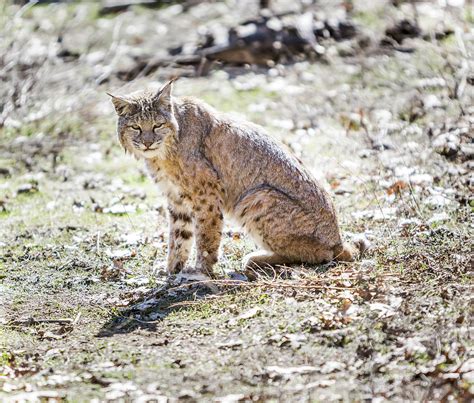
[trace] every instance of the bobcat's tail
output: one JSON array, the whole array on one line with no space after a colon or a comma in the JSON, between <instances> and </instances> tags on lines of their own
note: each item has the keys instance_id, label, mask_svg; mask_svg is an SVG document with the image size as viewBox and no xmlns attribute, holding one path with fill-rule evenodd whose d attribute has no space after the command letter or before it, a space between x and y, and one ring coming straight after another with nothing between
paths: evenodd
<instances>
[{"instance_id":1,"label":"bobcat's tail","mask_svg":"<svg viewBox=\"0 0 474 403\"><path fill-rule=\"evenodd\" d=\"M370 247L369 241L364 237L360 237L352 241L354 242L344 242L343 244L339 245L334 248L334 260L338 261L351 262L360 258L365 251Z\"/></svg>"}]
</instances>

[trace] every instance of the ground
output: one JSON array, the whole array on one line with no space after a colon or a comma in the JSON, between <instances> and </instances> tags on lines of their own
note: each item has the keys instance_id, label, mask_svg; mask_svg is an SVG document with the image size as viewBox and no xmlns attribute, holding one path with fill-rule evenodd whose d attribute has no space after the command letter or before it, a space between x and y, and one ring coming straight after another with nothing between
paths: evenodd
<instances>
[{"instance_id":1,"label":"ground","mask_svg":"<svg viewBox=\"0 0 474 403\"><path fill-rule=\"evenodd\" d=\"M359 262L287 268L251 282L225 280L226 273L239 270L241 257L255 247L231 222L226 229L218 271L222 277L211 290L199 284L178 286L167 283L165 275L153 271L153 260L165 261L167 236L165 202L146 175L142 164L123 154L114 134L115 116L105 91L126 92L181 72L169 67L126 83L119 76L139 54L161 54L168 48L197 40L197 26L226 27L257 13L253 2L208 2L185 10L178 4L156 10L136 8L119 15L99 17L95 3L17 7L1 3L0 105L0 399L60 400L223 401L469 401L473 398L474 367L472 314L473 162L474 95L472 65L474 34L472 6L444 8L436 3L418 5L419 24L428 35L404 41L400 50L379 45L386 27L405 17L414 18L411 5L396 8L384 2L355 2L352 17L364 33L349 42L325 41L326 54L318 61L301 61L270 67L217 67L204 77L182 77L176 85L176 94L200 97L219 109L240 114L263 126L293 150L332 193L345 235L364 233L373 246ZM437 38L432 32L452 29L454 33ZM296 2L278 1L282 11Z\"/></svg>"}]
</instances>

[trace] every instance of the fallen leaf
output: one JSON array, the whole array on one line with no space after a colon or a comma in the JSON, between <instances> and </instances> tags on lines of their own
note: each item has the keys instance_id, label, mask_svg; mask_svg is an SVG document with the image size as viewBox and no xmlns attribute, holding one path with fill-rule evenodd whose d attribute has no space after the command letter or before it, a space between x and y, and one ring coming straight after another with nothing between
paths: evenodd
<instances>
[{"instance_id":1,"label":"fallen leaf","mask_svg":"<svg viewBox=\"0 0 474 403\"><path fill-rule=\"evenodd\" d=\"M390 186L387 190L387 194L390 195L394 194L399 195L401 194L402 190L406 188L409 185L404 181L402 180L398 180Z\"/></svg>"},{"instance_id":2,"label":"fallen leaf","mask_svg":"<svg viewBox=\"0 0 474 403\"><path fill-rule=\"evenodd\" d=\"M127 272L125 268L124 269L124 264L122 260L116 259L113 262L111 266L105 267L102 270L101 274L101 278L104 282L105 281L117 280L123 277Z\"/></svg>"}]
</instances>

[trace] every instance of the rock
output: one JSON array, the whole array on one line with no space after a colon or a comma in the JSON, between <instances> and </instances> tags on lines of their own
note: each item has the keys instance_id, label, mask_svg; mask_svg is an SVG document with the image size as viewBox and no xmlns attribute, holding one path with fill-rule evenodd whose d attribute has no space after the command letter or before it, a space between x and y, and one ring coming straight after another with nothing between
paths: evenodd
<instances>
[{"instance_id":1,"label":"rock","mask_svg":"<svg viewBox=\"0 0 474 403\"><path fill-rule=\"evenodd\" d=\"M135 277L129 278L124 280L124 283L131 286L144 286L150 284L150 279L146 276L137 276Z\"/></svg>"},{"instance_id":2,"label":"rock","mask_svg":"<svg viewBox=\"0 0 474 403\"><path fill-rule=\"evenodd\" d=\"M415 218L405 218L400 220L399 220L398 224L400 227L404 227L412 225L420 225L421 223L421 221L419 219Z\"/></svg>"},{"instance_id":3,"label":"rock","mask_svg":"<svg viewBox=\"0 0 474 403\"><path fill-rule=\"evenodd\" d=\"M17 190L17 194L33 193L38 192L38 183L36 182L30 182L32 183L28 183L20 185Z\"/></svg>"},{"instance_id":4,"label":"rock","mask_svg":"<svg viewBox=\"0 0 474 403\"><path fill-rule=\"evenodd\" d=\"M474 161L468 161L463 164L463 168L467 170L466 171L470 172L474 172Z\"/></svg>"},{"instance_id":5,"label":"rock","mask_svg":"<svg viewBox=\"0 0 474 403\"><path fill-rule=\"evenodd\" d=\"M230 279L236 281L242 281L246 282L250 280L248 278L245 274L234 271L228 274Z\"/></svg>"},{"instance_id":6,"label":"rock","mask_svg":"<svg viewBox=\"0 0 474 403\"><path fill-rule=\"evenodd\" d=\"M4 177L11 176L11 170L8 168L0 167L0 176L6 176Z\"/></svg>"},{"instance_id":7,"label":"rock","mask_svg":"<svg viewBox=\"0 0 474 403\"><path fill-rule=\"evenodd\" d=\"M223 396L215 398L215 402L222 403L234 403L238 402L245 401L246 396L243 394L231 394Z\"/></svg>"},{"instance_id":8,"label":"rock","mask_svg":"<svg viewBox=\"0 0 474 403\"><path fill-rule=\"evenodd\" d=\"M386 318L394 316L396 313L396 307L383 303L375 302L377 303L373 303L369 304L369 309L376 312L378 318Z\"/></svg>"},{"instance_id":9,"label":"rock","mask_svg":"<svg viewBox=\"0 0 474 403\"><path fill-rule=\"evenodd\" d=\"M360 266L362 270L366 271L370 271L375 269L377 265L377 264L376 260L372 259L364 259L360 261Z\"/></svg>"},{"instance_id":10,"label":"rock","mask_svg":"<svg viewBox=\"0 0 474 403\"><path fill-rule=\"evenodd\" d=\"M120 237L120 241L121 241L127 245L138 245L142 243L143 243L142 235L139 233L134 233L122 234Z\"/></svg>"},{"instance_id":11,"label":"rock","mask_svg":"<svg viewBox=\"0 0 474 403\"><path fill-rule=\"evenodd\" d=\"M117 259L122 260L129 259L132 257L136 256L136 251L132 249L133 250L123 249L119 249L115 250L107 250L106 253L107 256L112 259Z\"/></svg>"},{"instance_id":12,"label":"rock","mask_svg":"<svg viewBox=\"0 0 474 403\"><path fill-rule=\"evenodd\" d=\"M447 86L446 80L444 78L438 77L434 77L432 78L427 78L419 79L415 82L414 86L417 88L443 88Z\"/></svg>"},{"instance_id":13,"label":"rock","mask_svg":"<svg viewBox=\"0 0 474 403\"><path fill-rule=\"evenodd\" d=\"M464 143L460 145L459 155L460 154L463 160L470 160L474 159L474 143Z\"/></svg>"},{"instance_id":14,"label":"rock","mask_svg":"<svg viewBox=\"0 0 474 403\"><path fill-rule=\"evenodd\" d=\"M433 178L431 175L427 174L414 174L416 175L411 175L409 178L410 183L411 183L415 185L428 185L433 183Z\"/></svg>"},{"instance_id":15,"label":"rock","mask_svg":"<svg viewBox=\"0 0 474 403\"><path fill-rule=\"evenodd\" d=\"M399 165L394 168L394 174L395 176L400 178L404 178L408 179L410 175L411 175L415 172L415 168L411 167L403 166Z\"/></svg>"},{"instance_id":16,"label":"rock","mask_svg":"<svg viewBox=\"0 0 474 403\"><path fill-rule=\"evenodd\" d=\"M327 361L320 370L321 373L324 374L332 373L332 372L344 370L345 366L343 363L335 361Z\"/></svg>"},{"instance_id":17,"label":"rock","mask_svg":"<svg viewBox=\"0 0 474 403\"><path fill-rule=\"evenodd\" d=\"M238 315L238 319L245 319L243 320L249 319L258 315L262 312L263 312L263 309L259 307L254 307L243 313L239 316Z\"/></svg>"},{"instance_id":18,"label":"rock","mask_svg":"<svg viewBox=\"0 0 474 403\"><path fill-rule=\"evenodd\" d=\"M432 145L436 152L449 158L456 156L458 152L460 144L460 139L456 130L452 132L444 133L435 138Z\"/></svg>"},{"instance_id":19,"label":"rock","mask_svg":"<svg viewBox=\"0 0 474 403\"><path fill-rule=\"evenodd\" d=\"M357 219L370 219L381 222L382 221L394 220L396 214L397 208L388 207L390 208L385 208L370 210L366 210L352 213L352 216Z\"/></svg>"},{"instance_id":20,"label":"rock","mask_svg":"<svg viewBox=\"0 0 474 403\"><path fill-rule=\"evenodd\" d=\"M392 113L388 110L384 109L376 109L371 113L372 119L375 123L379 124L384 125L391 121L393 117Z\"/></svg>"},{"instance_id":21,"label":"rock","mask_svg":"<svg viewBox=\"0 0 474 403\"><path fill-rule=\"evenodd\" d=\"M430 196L423 201L424 204L435 208L446 206L451 204L452 202L453 201L441 194L435 194Z\"/></svg>"},{"instance_id":22,"label":"rock","mask_svg":"<svg viewBox=\"0 0 474 403\"><path fill-rule=\"evenodd\" d=\"M418 25L414 22L406 19L403 19L395 24L395 25L389 28L385 31L385 35L389 38L395 41L400 45L405 39L419 37L421 34L421 30Z\"/></svg>"},{"instance_id":23,"label":"rock","mask_svg":"<svg viewBox=\"0 0 474 403\"><path fill-rule=\"evenodd\" d=\"M423 106L425 110L429 110L440 107L443 105L437 96L433 94L429 94L422 99Z\"/></svg>"},{"instance_id":24,"label":"rock","mask_svg":"<svg viewBox=\"0 0 474 403\"><path fill-rule=\"evenodd\" d=\"M115 204L115 205L103 209L103 212L106 213L121 215L122 214L134 213L136 211L136 207L137 206L128 204L128 205L119 204Z\"/></svg>"},{"instance_id":25,"label":"rock","mask_svg":"<svg viewBox=\"0 0 474 403\"><path fill-rule=\"evenodd\" d=\"M415 338L410 338L405 340L404 347L405 352L408 356L412 356L416 354L421 354L425 353L427 349L426 348L420 341Z\"/></svg>"}]
</instances>

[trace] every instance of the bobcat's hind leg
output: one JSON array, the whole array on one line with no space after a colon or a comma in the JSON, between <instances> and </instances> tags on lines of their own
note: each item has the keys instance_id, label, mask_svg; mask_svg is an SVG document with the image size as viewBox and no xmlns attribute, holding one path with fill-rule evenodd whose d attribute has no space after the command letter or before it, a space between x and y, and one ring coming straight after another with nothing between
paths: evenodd
<instances>
[{"instance_id":1,"label":"bobcat's hind leg","mask_svg":"<svg viewBox=\"0 0 474 403\"><path fill-rule=\"evenodd\" d=\"M254 257L253 261L261 265L268 265L296 263L322 264L334 259L333 247L341 243L339 230L334 212L330 209L321 208L317 210L309 208L283 192L273 188L266 186L248 191L235 207L234 213L238 220L257 244L264 250L271 251L271 255L266 254Z\"/></svg>"}]
</instances>

